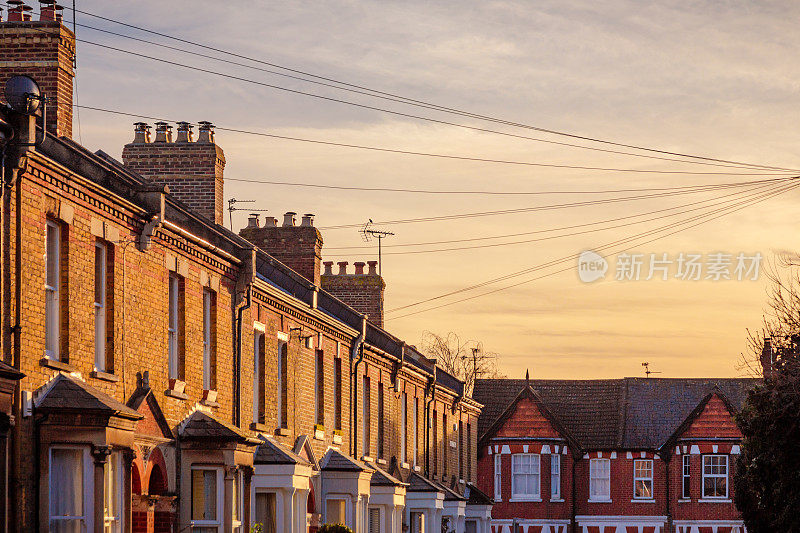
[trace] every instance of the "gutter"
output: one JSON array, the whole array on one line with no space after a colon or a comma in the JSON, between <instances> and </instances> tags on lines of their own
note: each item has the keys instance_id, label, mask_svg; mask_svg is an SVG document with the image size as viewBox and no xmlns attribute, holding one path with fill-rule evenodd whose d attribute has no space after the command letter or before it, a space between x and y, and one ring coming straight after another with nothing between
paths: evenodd
<instances>
[{"instance_id":1,"label":"gutter","mask_svg":"<svg viewBox=\"0 0 800 533\"><path fill-rule=\"evenodd\" d=\"M367 318L362 314L361 330L352 347L351 354L351 360L356 359L353 365L350 375L351 404L352 420L350 430L350 439L351 457L356 457L357 451L357 444L356 442L358 434L357 427L358 419L357 398L357 392L358 388L357 379L355 379L358 368L364 357L363 345L366 336Z\"/></svg>"},{"instance_id":2,"label":"gutter","mask_svg":"<svg viewBox=\"0 0 800 533\"><path fill-rule=\"evenodd\" d=\"M213 253L219 254L226 259L236 264L242 264L241 260L235 256L215 245L195 235L167 220L164 220L160 223L165 227L191 241L199 245Z\"/></svg>"}]
</instances>

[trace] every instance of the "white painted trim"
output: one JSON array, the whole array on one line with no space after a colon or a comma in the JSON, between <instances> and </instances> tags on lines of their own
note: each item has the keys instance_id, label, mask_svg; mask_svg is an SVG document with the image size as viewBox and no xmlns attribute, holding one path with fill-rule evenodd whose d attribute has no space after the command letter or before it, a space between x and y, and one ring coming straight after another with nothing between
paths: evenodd
<instances>
[{"instance_id":1,"label":"white painted trim","mask_svg":"<svg viewBox=\"0 0 800 533\"><path fill-rule=\"evenodd\" d=\"M635 499L631 499L631 503L655 503L655 499L639 499L633 498Z\"/></svg>"},{"instance_id":2,"label":"white painted trim","mask_svg":"<svg viewBox=\"0 0 800 533\"><path fill-rule=\"evenodd\" d=\"M732 503L732 500L729 498L702 498L697 500L697 502L702 503Z\"/></svg>"},{"instance_id":3,"label":"white painted trim","mask_svg":"<svg viewBox=\"0 0 800 533\"><path fill-rule=\"evenodd\" d=\"M253 325L254 330L264 333L266 328L265 324L254 320Z\"/></svg>"},{"instance_id":4,"label":"white painted trim","mask_svg":"<svg viewBox=\"0 0 800 533\"><path fill-rule=\"evenodd\" d=\"M288 342L289 338L288 334L284 332L278 331L276 334L277 339L284 342Z\"/></svg>"}]
</instances>

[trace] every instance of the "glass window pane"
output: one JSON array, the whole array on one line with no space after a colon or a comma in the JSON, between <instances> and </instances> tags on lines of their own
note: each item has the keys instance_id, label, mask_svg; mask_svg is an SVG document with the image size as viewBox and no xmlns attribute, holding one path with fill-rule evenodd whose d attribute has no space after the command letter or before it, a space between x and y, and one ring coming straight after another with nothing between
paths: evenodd
<instances>
[{"instance_id":1,"label":"glass window pane","mask_svg":"<svg viewBox=\"0 0 800 533\"><path fill-rule=\"evenodd\" d=\"M83 449L53 449L51 453L50 476L50 515L65 517L83 517Z\"/></svg>"},{"instance_id":2,"label":"glass window pane","mask_svg":"<svg viewBox=\"0 0 800 533\"><path fill-rule=\"evenodd\" d=\"M256 523L261 524L263 533L277 533L276 516L276 493L256 493L256 506L255 515Z\"/></svg>"},{"instance_id":3,"label":"glass window pane","mask_svg":"<svg viewBox=\"0 0 800 533\"><path fill-rule=\"evenodd\" d=\"M213 470L192 470L192 519L213 521L217 519L217 472Z\"/></svg>"}]
</instances>

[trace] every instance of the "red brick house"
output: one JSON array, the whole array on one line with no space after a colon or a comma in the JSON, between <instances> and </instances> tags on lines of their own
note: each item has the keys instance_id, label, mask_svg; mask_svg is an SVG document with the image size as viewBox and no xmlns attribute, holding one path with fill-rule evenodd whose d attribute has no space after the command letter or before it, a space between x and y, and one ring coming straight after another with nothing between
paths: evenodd
<instances>
[{"instance_id":1,"label":"red brick house","mask_svg":"<svg viewBox=\"0 0 800 533\"><path fill-rule=\"evenodd\" d=\"M473 397L485 405L479 421L478 465L480 490L493 497L492 533L509 533L516 524L516 533L742 533L746 530L733 502L732 474L742 438L733 418L756 379L679 379L629 378L612 380L520 380L506 379L478 380Z\"/></svg>"}]
</instances>

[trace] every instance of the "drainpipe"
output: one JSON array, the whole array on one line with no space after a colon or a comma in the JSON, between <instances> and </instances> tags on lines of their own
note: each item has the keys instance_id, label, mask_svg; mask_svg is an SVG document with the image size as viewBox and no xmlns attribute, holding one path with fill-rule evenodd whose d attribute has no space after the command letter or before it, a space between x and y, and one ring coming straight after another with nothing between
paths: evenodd
<instances>
[{"instance_id":1,"label":"drainpipe","mask_svg":"<svg viewBox=\"0 0 800 533\"><path fill-rule=\"evenodd\" d=\"M570 448L570 452L574 458L573 462L571 475L572 479L571 488L572 499L571 506L571 532L576 533L577 532L576 513L576 478L577 466L582 457L582 456L579 450L577 454Z\"/></svg>"},{"instance_id":2,"label":"drainpipe","mask_svg":"<svg viewBox=\"0 0 800 533\"><path fill-rule=\"evenodd\" d=\"M431 405L435 399L435 388L437 381L437 368L434 364L433 375L429 380L429 384L426 388L426 397L429 389L430 391L430 399L426 400L425 411L425 474L427 478L430 478L430 445Z\"/></svg>"},{"instance_id":3,"label":"drainpipe","mask_svg":"<svg viewBox=\"0 0 800 533\"><path fill-rule=\"evenodd\" d=\"M247 284L246 292L244 303L239 305L235 304L236 316L234 323L236 335L234 350L234 388L233 393L234 399L233 422L235 426L241 427L241 372L242 333L242 329L243 315L244 311L250 308L252 303L252 284Z\"/></svg>"},{"instance_id":4,"label":"drainpipe","mask_svg":"<svg viewBox=\"0 0 800 533\"><path fill-rule=\"evenodd\" d=\"M671 504L670 477L670 473L669 466L671 458L672 457L670 453L662 454L665 465L666 479L665 485L666 493L666 515L667 519L666 530L668 532L672 532L672 519Z\"/></svg>"},{"instance_id":5,"label":"drainpipe","mask_svg":"<svg viewBox=\"0 0 800 533\"><path fill-rule=\"evenodd\" d=\"M358 421L357 396L358 383L356 377L357 370L364 357L363 345L366 333L366 327L367 323L366 316L362 315L361 320L362 320L360 333L353 345L351 353L351 361L355 359L350 377L351 393L351 410L353 414L350 430L350 442L351 456L355 458L357 454L357 446L356 441L358 437L357 425Z\"/></svg>"}]
</instances>

